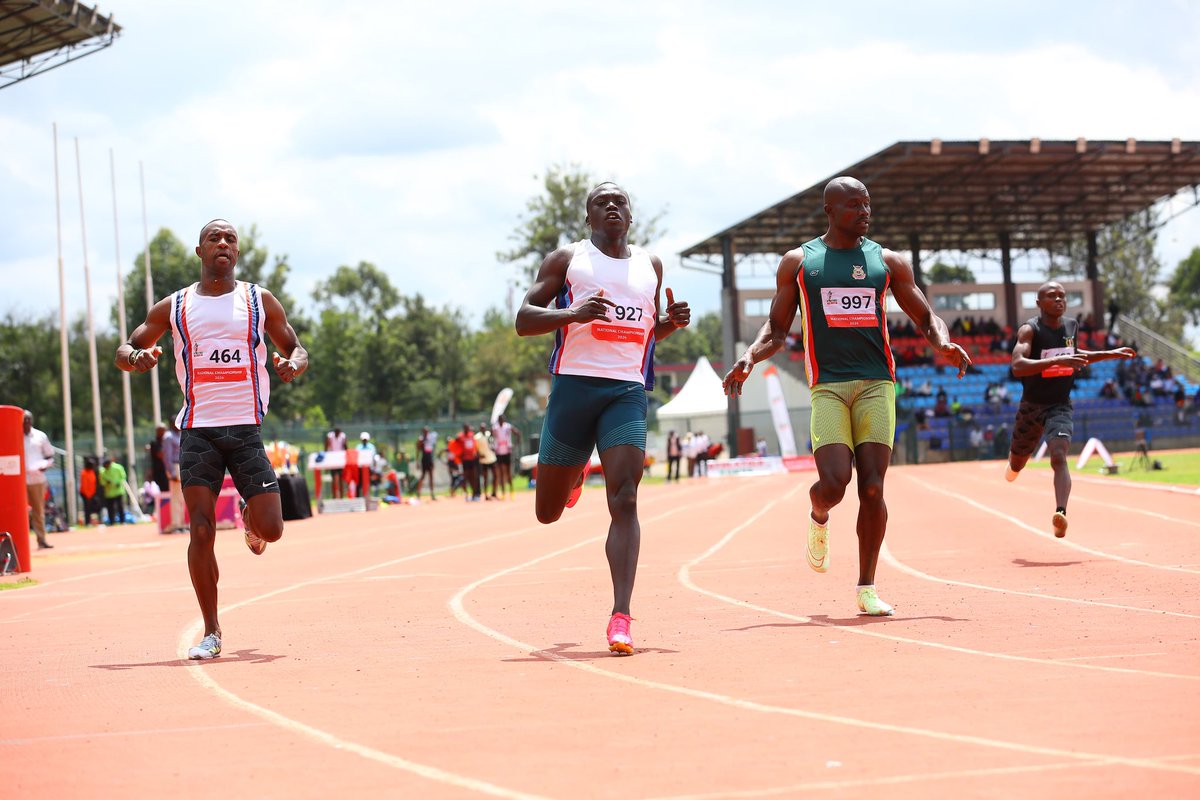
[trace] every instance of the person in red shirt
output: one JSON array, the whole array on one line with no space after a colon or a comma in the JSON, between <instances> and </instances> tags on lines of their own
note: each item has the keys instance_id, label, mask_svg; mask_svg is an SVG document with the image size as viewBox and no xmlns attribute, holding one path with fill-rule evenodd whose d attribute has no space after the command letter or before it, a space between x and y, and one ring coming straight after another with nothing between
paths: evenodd
<instances>
[{"instance_id":1,"label":"person in red shirt","mask_svg":"<svg viewBox=\"0 0 1200 800\"><path fill-rule=\"evenodd\" d=\"M462 461L465 485L465 489L469 490L468 501L479 501L481 497L479 475L479 454L472 427L468 424L463 424L462 432L458 437L462 451Z\"/></svg>"}]
</instances>

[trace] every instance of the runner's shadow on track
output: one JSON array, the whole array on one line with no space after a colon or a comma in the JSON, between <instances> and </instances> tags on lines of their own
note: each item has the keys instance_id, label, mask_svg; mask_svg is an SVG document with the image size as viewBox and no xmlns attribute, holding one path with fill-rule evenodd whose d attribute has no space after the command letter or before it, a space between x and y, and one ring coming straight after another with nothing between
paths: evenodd
<instances>
[{"instance_id":1,"label":"runner's shadow on track","mask_svg":"<svg viewBox=\"0 0 1200 800\"><path fill-rule=\"evenodd\" d=\"M938 615L916 616L871 616L863 614L852 618L832 618L826 615L812 615L809 622L785 623L765 623L724 630L732 632L746 631L761 628L821 627L832 628L857 627L888 622L927 620L934 620L948 622L967 622L969 619Z\"/></svg>"},{"instance_id":2,"label":"runner's shadow on track","mask_svg":"<svg viewBox=\"0 0 1200 800\"><path fill-rule=\"evenodd\" d=\"M513 663L572 661L606 660L620 657L608 651L571 652L570 648L580 647L580 643L557 643L552 647L530 652L528 657L502 659L506 662ZM680 651L661 648L639 648L635 650L635 655L650 653L675 654Z\"/></svg>"},{"instance_id":3,"label":"runner's shadow on track","mask_svg":"<svg viewBox=\"0 0 1200 800\"><path fill-rule=\"evenodd\" d=\"M1062 567L1078 565L1084 563L1083 561L1047 562L1031 561L1021 558L1013 559L1012 563L1020 567Z\"/></svg>"},{"instance_id":4,"label":"runner's shadow on track","mask_svg":"<svg viewBox=\"0 0 1200 800\"><path fill-rule=\"evenodd\" d=\"M124 670L143 667L199 667L206 664L239 663L267 663L286 657L282 655L259 654L253 649L244 649L227 654L223 654L215 659L203 660L175 659L155 662L90 665L90 668L109 670Z\"/></svg>"}]
</instances>

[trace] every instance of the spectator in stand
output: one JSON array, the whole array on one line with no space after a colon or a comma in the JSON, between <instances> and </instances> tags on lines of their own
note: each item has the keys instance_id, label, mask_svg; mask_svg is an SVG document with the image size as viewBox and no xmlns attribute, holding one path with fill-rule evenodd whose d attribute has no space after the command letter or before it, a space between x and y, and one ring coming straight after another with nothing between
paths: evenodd
<instances>
[{"instance_id":1,"label":"spectator in stand","mask_svg":"<svg viewBox=\"0 0 1200 800\"><path fill-rule=\"evenodd\" d=\"M768 453L768 445L766 439L763 437L759 437L756 443L756 453L759 458L766 457Z\"/></svg>"},{"instance_id":2,"label":"spectator in stand","mask_svg":"<svg viewBox=\"0 0 1200 800\"><path fill-rule=\"evenodd\" d=\"M85 456L80 475L79 492L83 502L83 525L88 526L92 524L91 519L94 513L98 525L101 521L100 510L101 506L98 494L98 465L94 456Z\"/></svg>"},{"instance_id":3,"label":"spectator in stand","mask_svg":"<svg viewBox=\"0 0 1200 800\"><path fill-rule=\"evenodd\" d=\"M1119 396L1116 385L1110 377L1101 388L1099 392L1100 397L1108 399L1117 399Z\"/></svg>"},{"instance_id":4,"label":"spectator in stand","mask_svg":"<svg viewBox=\"0 0 1200 800\"><path fill-rule=\"evenodd\" d=\"M969 434L970 460L978 460L983 458L985 437L984 432L980 427L978 423L974 423L970 429Z\"/></svg>"},{"instance_id":5,"label":"spectator in stand","mask_svg":"<svg viewBox=\"0 0 1200 800\"><path fill-rule=\"evenodd\" d=\"M933 395L933 390L932 385L929 379L925 379L915 390L915 394L922 397L928 397Z\"/></svg>"},{"instance_id":6,"label":"spectator in stand","mask_svg":"<svg viewBox=\"0 0 1200 800\"><path fill-rule=\"evenodd\" d=\"M1001 423L997 429L994 437L992 441L992 453L994 458L1002 458L1006 456L1009 450L1011 441L1010 435L1007 423Z\"/></svg>"},{"instance_id":7,"label":"spectator in stand","mask_svg":"<svg viewBox=\"0 0 1200 800\"><path fill-rule=\"evenodd\" d=\"M948 405L947 398L944 392L939 392L933 411L935 417L943 418L951 416L952 412L950 406Z\"/></svg>"},{"instance_id":8,"label":"spectator in stand","mask_svg":"<svg viewBox=\"0 0 1200 800\"><path fill-rule=\"evenodd\" d=\"M1186 392L1180 379L1177 378L1175 382L1174 395L1174 400L1176 408L1176 419L1177 423L1182 424L1186 422Z\"/></svg>"}]
</instances>

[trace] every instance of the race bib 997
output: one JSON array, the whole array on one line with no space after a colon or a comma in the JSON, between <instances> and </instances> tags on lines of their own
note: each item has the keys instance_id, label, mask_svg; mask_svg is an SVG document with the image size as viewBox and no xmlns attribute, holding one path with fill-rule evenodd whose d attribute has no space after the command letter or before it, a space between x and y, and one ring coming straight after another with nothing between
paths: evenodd
<instances>
[{"instance_id":1,"label":"race bib 997","mask_svg":"<svg viewBox=\"0 0 1200 800\"><path fill-rule=\"evenodd\" d=\"M876 314L876 294L873 288L827 288L821 290L822 306L827 323L831 327L874 327L879 324Z\"/></svg>"}]
</instances>

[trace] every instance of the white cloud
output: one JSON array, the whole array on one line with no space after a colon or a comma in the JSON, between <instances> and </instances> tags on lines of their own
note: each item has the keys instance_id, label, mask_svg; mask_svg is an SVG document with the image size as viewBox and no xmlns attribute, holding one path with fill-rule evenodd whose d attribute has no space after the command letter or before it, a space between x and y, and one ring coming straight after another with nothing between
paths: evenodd
<instances>
[{"instance_id":1,"label":"white cloud","mask_svg":"<svg viewBox=\"0 0 1200 800\"><path fill-rule=\"evenodd\" d=\"M536 185L532 178L553 163L580 163L595 174L625 182L647 211L668 208L667 235L655 248L665 260L669 280L701 312L717 308L719 281L680 268L674 253L901 139L1188 137L1200 127L1200 73L1182 54L1200 29L1193 6L1176 6L1177 25L1123 16L1121 37L1097 29L1075 34L1063 22L1072 16L1022 1L990 17L945 16L935 36L926 19L946 6L918 3L925 13L879 7L871 35L835 12L754 3L737 9L702 3L619 8L605 17L555 4L357 4L283 14L274 4L240 3L238 14L128 0L116 15L127 31L112 49L5 91L0 112L0 273L23 307L53 309L58 288L39 271L54 266L54 221L50 121L59 120L66 260L77 283L81 261L71 136L81 137L92 266L98 306L112 302L113 254L108 148L116 150L123 258L128 266L143 242L136 162L145 161L151 233L168 226L190 246L200 225L215 215L258 226L265 245L292 258L294 294L301 296L339 264L369 260L388 270L400 289L474 314L504 301L510 274L496 261ZM1200 241L1200 216L1192 211L1164 230L1161 249L1169 266ZM1026 35L1030 13L1041 13L1051 34ZM1105 4L1098 17L1119 15L1120 4ZM81 308L75 286L67 303ZM1137 45L1143 33L1159 46Z\"/></svg>"}]
</instances>

